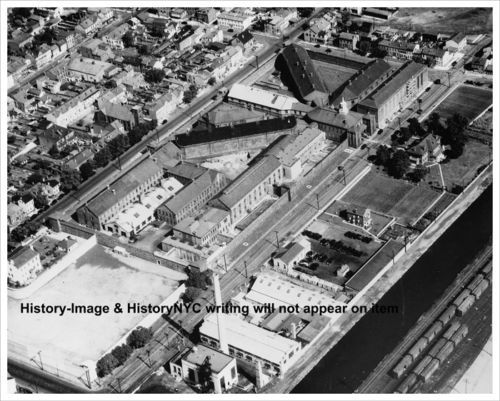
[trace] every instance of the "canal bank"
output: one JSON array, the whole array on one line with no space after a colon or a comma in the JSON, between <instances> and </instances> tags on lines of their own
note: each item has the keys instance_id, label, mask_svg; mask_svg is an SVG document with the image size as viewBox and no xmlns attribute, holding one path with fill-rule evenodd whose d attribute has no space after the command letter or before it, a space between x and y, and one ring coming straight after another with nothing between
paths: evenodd
<instances>
[{"instance_id":1,"label":"canal bank","mask_svg":"<svg viewBox=\"0 0 500 401\"><path fill-rule=\"evenodd\" d=\"M471 261L489 239L492 233L492 188L490 185L474 202L430 247L389 291L379 300L379 305L400 305L400 314L365 314L352 329L348 331L293 390L294 393L352 393L386 355L394 348L407 332L452 282L460 271Z\"/></svg>"}]
</instances>

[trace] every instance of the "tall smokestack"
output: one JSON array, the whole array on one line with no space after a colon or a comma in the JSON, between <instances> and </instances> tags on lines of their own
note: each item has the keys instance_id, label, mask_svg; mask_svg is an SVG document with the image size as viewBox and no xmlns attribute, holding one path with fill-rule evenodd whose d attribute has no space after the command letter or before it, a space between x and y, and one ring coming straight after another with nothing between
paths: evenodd
<instances>
[{"instance_id":1,"label":"tall smokestack","mask_svg":"<svg viewBox=\"0 0 500 401\"><path fill-rule=\"evenodd\" d=\"M292 339L296 339L297 333L297 329L296 324L292 322L291 325L291 337Z\"/></svg>"},{"instance_id":2,"label":"tall smokestack","mask_svg":"<svg viewBox=\"0 0 500 401\"><path fill-rule=\"evenodd\" d=\"M214 273L213 276L214 288L215 302L218 307L217 318L219 341L220 350L225 354L229 354L228 344L226 340L225 318L220 310L222 306L222 300L219 279L218 273Z\"/></svg>"}]
</instances>

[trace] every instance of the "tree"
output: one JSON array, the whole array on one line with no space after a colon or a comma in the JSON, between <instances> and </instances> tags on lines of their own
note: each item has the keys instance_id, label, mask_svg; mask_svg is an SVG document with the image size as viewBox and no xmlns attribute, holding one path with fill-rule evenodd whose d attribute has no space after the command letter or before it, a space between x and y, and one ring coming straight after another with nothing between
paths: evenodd
<instances>
[{"instance_id":1,"label":"tree","mask_svg":"<svg viewBox=\"0 0 500 401\"><path fill-rule=\"evenodd\" d=\"M341 12L341 18L342 22L345 26L346 23L350 21L351 16L350 12L348 8L344 8Z\"/></svg>"},{"instance_id":2,"label":"tree","mask_svg":"<svg viewBox=\"0 0 500 401\"><path fill-rule=\"evenodd\" d=\"M94 166L92 162L90 161L88 161L86 162L80 166L79 170L83 181L87 180L89 178L95 174Z\"/></svg>"},{"instance_id":3,"label":"tree","mask_svg":"<svg viewBox=\"0 0 500 401\"><path fill-rule=\"evenodd\" d=\"M202 291L200 288L189 286L184 293L182 297L183 302L186 303L190 303L194 301L195 299L199 297Z\"/></svg>"},{"instance_id":4,"label":"tree","mask_svg":"<svg viewBox=\"0 0 500 401\"><path fill-rule=\"evenodd\" d=\"M116 359L118 363L118 365L122 365L129 357L132 353L133 351L132 347L127 344L123 344L114 348L111 352L111 353Z\"/></svg>"},{"instance_id":5,"label":"tree","mask_svg":"<svg viewBox=\"0 0 500 401\"><path fill-rule=\"evenodd\" d=\"M103 148L94 155L94 162L96 167L103 167L107 165L112 159L112 156L110 151L106 145L104 148Z\"/></svg>"},{"instance_id":6,"label":"tree","mask_svg":"<svg viewBox=\"0 0 500 401\"><path fill-rule=\"evenodd\" d=\"M149 130L153 128L153 124L152 124L145 122L138 125L128 132L129 145L132 146L141 141L144 136L149 132Z\"/></svg>"},{"instance_id":7,"label":"tree","mask_svg":"<svg viewBox=\"0 0 500 401\"><path fill-rule=\"evenodd\" d=\"M411 179L411 180L418 183L424 179L428 172L428 168L424 166L419 166L414 169L414 171L409 175Z\"/></svg>"},{"instance_id":8,"label":"tree","mask_svg":"<svg viewBox=\"0 0 500 401\"><path fill-rule=\"evenodd\" d=\"M61 171L60 178L60 182L61 190L64 192L70 191L77 188L80 183L82 182L82 178L79 171L69 168L65 168Z\"/></svg>"},{"instance_id":9,"label":"tree","mask_svg":"<svg viewBox=\"0 0 500 401\"><path fill-rule=\"evenodd\" d=\"M140 326L132 331L127 338L126 343L131 347L136 349L144 346L152 338L152 334L151 329Z\"/></svg>"},{"instance_id":10,"label":"tree","mask_svg":"<svg viewBox=\"0 0 500 401\"><path fill-rule=\"evenodd\" d=\"M413 117L408 120L409 125L408 126L409 131L412 137L413 136L423 137L426 135L426 131L424 129L421 125L417 118Z\"/></svg>"},{"instance_id":11,"label":"tree","mask_svg":"<svg viewBox=\"0 0 500 401\"><path fill-rule=\"evenodd\" d=\"M34 194L33 200L34 198L34 204L37 209L45 209L50 204L48 199L47 196L44 195L40 193L35 195Z\"/></svg>"},{"instance_id":12,"label":"tree","mask_svg":"<svg viewBox=\"0 0 500 401\"><path fill-rule=\"evenodd\" d=\"M210 357L207 356L204 361L201 365L198 372L198 378L200 383L202 387L202 391L206 393L207 392L211 391L213 387L212 376L212 368L210 360Z\"/></svg>"},{"instance_id":13,"label":"tree","mask_svg":"<svg viewBox=\"0 0 500 401\"><path fill-rule=\"evenodd\" d=\"M445 128L443 124L441 122L441 118L438 112L433 112L429 117L426 122L426 126L428 133L434 134L442 137L444 133Z\"/></svg>"},{"instance_id":14,"label":"tree","mask_svg":"<svg viewBox=\"0 0 500 401\"><path fill-rule=\"evenodd\" d=\"M139 54L144 55L150 54L149 53L149 49L147 45L143 44L138 47L138 50Z\"/></svg>"},{"instance_id":15,"label":"tree","mask_svg":"<svg viewBox=\"0 0 500 401\"><path fill-rule=\"evenodd\" d=\"M36 172L34 173L33 173L26 179L26 183L30 185L34 185L34 184L43 182L44 180L44 178L40 173Z\"/></svg>"},{"instance_id":16,"label":"tree","mask_svg":"<svg viewBox=\"0 0 500 401\"><path fill-rule=\"evenodd\" d=\"M111 154L112 159L114 159L118 156L122 154L127 149L130 147L129 139L127 135L121 134L114 138L110 141L107 147L109 150Z\"/></svg>"},{"instance_id":17,"label":"tree","mask_svg":"<svg viewBox=\"0 0 500 401\"><path fill-rule=\"evenodd\" d=\"M51 157L55 158L59 158L60 156L59 150L58 149L56 145L55 144L49 149L48 153Z\"/></svg>"},{"instance_id":18,"label":"tree","mask_svg":"<svg viewBox=\"0 0 500 401\"><path fill-rule=\"evenodd\" d=\"M382 59L386 57L387 55L387 51L383 50L376 46L375 46L372 51L371 55L376 58L380 58Z\"/></svg>"},{"instance_id":19,"label":"tree","mask_svg":"<svg viewBox=\"0 0 500 401\"><path fill-rule=\"evenodd\" d=\"M401 178L405 175L409 168L410 162L408 154L403 150L397 150L392 156L387 166L389 175L393 176L395 178Z\"/></svg>"},{"instance_id":20,"label":"tree","mask_svg":"<svg viewBox=\"0 0 500 401\"><path fill-rule=\"evenodd\" d=\"M96 372L97 376L101 378L112 372L113 369L117 366L118 366L118 360L111 354L105 354L101 359L100 358L96 364Z\"/></svg>"},{"instance_id":21,"label":"tree","mask_svg":"<svg viewBox=\"0 0 500 401\"><path fill-rule=\"evenodd\" d=\"M132 47L134 43L134 37L132 32L131 31L127 31L122 37L122 40L125 48L126 47Z\"/></svg>"},{"instance_id":22,"label":"tree","mask_svg":"<svg viewBox=\"0 0 500 401\"><path fill-rule=\"evenodd\" d=\"M380 145L377 149L376 153L375 164L382 166L386 166L389 161L391 157L391 149L383 145Z\"/></svg>"},{"instance_id":23,"label":"tree","mask_svg":"<svg viewBox=\"0 0 500 401\"><path fill-rule=\"evenodd\" d=\"M157 83L161 82L164 78L165 74L164 70L160 69L156 69L154 68L147 71L146 72L144 76L145 80L150 83Z\"/></svg>"},{"instance_id":24,"label":"tree","mask_svg":"<svg viewBox=\"0 0 500 401\"><path fill-rule=\"evenodd\" d=\"M207 80L208 85L213 86L216 82L216 81L215 77L210 77L208 81Z\"/></svg>"},{"instance_id":25,"label":"tree","mask_svg":"<svg viewBox=\"0 0 500 401\"><path fill-rule=\"evenodd\" d=\"M314 9L315 8L305 8L299 7L301 8L297 8L297 11L300 18L307 18L313 13Z\"/></svg>"},{"instance_id":26,"label":"tree","mask_svg":"<svg viewBox=\"0 0 500 401\"><path fill-rule=\"evenodd\" d=\"M210 285L212 285L211 275L209 271L201 272L197 270L192 269L187 271L188 277L186 281L186 287L194 287L198 288L205 289Z\"/></svg>"},{"instance_id":27,"label":"tree","mask_svg":"<svg viewBox=\"0 0 500 401\"><path fill-rule=\"evenodd\" d=\"M31 16L32 8L26 7L21 7L19 8L13 8L12 11L13 15L25 18L27 18Z\"/></svg>"}]
</instances>

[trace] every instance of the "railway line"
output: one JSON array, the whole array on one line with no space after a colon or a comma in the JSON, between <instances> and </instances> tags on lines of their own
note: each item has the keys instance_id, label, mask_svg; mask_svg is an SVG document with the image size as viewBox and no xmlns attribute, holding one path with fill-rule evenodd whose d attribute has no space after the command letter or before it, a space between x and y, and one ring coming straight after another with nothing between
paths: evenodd
<instances>
[{"instance_id":1,"label":"railway line","mask_svg":"<svg viewBox=\"0 0 500 401\"><path fill-rule=\"evenodd\" d=\"M417 323L399 345L395 348L393 352L385 357L377 367L355 392L361 393L371 393L390 392L389 387L394 387L394 382L392 378L389 379L388 373L399 361L406 351L422 336L426 329L430 326L461 291L479 270L492 263L492 246L488 245L474 261L464 268L450 288L445 291L445 295L435 303L427 314L421 317Z\"/></svg>"}]
</instances>

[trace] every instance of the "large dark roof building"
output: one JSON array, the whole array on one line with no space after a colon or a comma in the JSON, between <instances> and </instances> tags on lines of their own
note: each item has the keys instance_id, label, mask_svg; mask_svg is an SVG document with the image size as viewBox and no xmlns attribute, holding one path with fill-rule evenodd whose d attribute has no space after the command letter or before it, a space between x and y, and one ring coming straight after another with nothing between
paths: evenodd
<instances>
[{"instance_id":1,"label":"large dark roof building","mask_svg":"<svg viewBox=\"0 0 500 401\"><path fill-rule=\"evenodd\" d=\"M303 100L308 103L313 103L318 106L322 106L328 104L328 92L323 82L318 74L308 53L303 47L295 44L291 44L282 50L283 66L283 72L286 74L284 78L290 82L299 99Z\"/></svg>"},{"instance_id":2,"label":"large dark roof building","mask_svg":"<svg viewBox=\"0 0 500 401\"><path fill-rule=\"evenodd\" d=\"M389 77L393 69L388 63L380 59L378 59L373 62L365 66L356 76L349 80L344 88L335 96L334 105L338 106L342 100L346 101L349 107L350 107L359 102L384 81Z\"/></svg>"}]
</instances>

